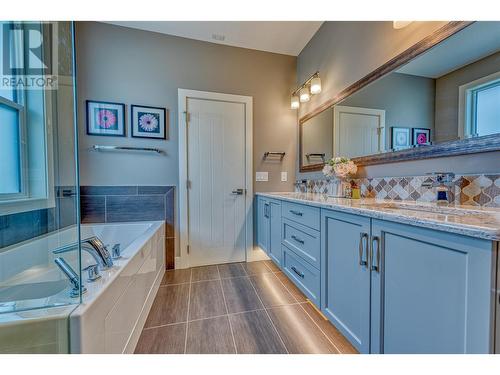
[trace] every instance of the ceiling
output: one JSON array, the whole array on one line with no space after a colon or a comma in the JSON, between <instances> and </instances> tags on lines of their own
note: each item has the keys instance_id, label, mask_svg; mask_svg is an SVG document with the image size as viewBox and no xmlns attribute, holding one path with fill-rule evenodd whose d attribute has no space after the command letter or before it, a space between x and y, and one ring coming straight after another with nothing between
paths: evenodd
<instances>
[{"instance_id":1,"label":"ceiling","mask_svg":"<svg viewBox=\"0 0 500 375\"><path fill-rule=\"evenodd\" d=\"M500 22L492 22L478 21L442 42L424 54L416 58L401 68L396 71L402 73L432 78L438 78L448 73L492 54L500 50Z\"/></svg>"},{"instance_id":2,"label":"ceiling","mask_svg":"<svg viewBox=\"0 0 500 375\"><path fill-rule=\"evenodd\" d=\"M300 53L324 21L122 21L116 22L105 22L117 25L198 40L238 47L296 56Z\"/></svg>"}]
</instances>

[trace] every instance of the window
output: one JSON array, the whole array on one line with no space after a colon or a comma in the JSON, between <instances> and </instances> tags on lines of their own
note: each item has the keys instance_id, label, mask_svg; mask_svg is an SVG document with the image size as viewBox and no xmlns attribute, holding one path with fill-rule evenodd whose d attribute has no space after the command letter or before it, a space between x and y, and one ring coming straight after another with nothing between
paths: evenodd
<instances>
[{"instance_id":1,"label":"window","mask_svg":"<svg viewBox=\"0 0 500 375\"><path fill-rule=\"evenodd\" d=\"M52 152L51 128L52 98L53 93L42 90L28 90L1 84L0 89L0 215L50 207L54 206ZM5 25L13 24L1 21L0 27L0 72L3 77L4 71L3 67L5 54L18 66L23 66L23 60L28 58L28 52L27 41L23 40L21 33L9 33L8 37L4 39ZM24 27L24 23L20 23L20 27Z\"/></svg>"},{"instance_id":2,"label":"window","mask_svg":"<svg viewBox=\"0 0 500 375\"><path fill-rule=\"evenodd\" d=\"M460 116L459 131L463 138L483 136L500 133L500 72L499 72L466 84L460 87Z\"/></svg>"},{"instance_id":3,"label":"window","mask_svg":"<svg viewBox=\"0 0 500 375\"><path fill-rule=\"evenodd\" d=\"M0 89L0 181L0 200L7 200L21 197L26 194L26 188L23 174L25 158L25 151L23 146L25 143L25 115L24 98L23 93L13 88L4 88L3 85ZM22 55L22 49L18 40L10 39L7 47L10 51L10 57L19 59ZM3 27L6 22L0 22L0 51L5 52L4 43Z\"/></svg>"}]
</instances>

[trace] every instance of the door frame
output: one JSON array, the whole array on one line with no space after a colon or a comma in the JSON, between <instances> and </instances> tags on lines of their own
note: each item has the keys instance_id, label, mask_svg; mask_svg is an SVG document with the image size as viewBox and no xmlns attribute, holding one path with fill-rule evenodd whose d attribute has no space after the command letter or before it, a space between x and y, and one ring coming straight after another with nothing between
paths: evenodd
<instances>
[{"instance_id":1,"label":"door frame","mask_svg":"<svg viewBox=\"0 0 500 375\"><path fill-rule=\"evenodd\" d=\"M179 238L180 256L175 258L175 268L189 268L189 255L187 249L189 243L188 226L188 205L187 182L188 173L187 120L186 112L188 99L200 99L238 103L244 104L245 108L245 185L246 192L245 199L245 254L247 261L253 249L253 186L252 182L253 170L253 97L205 91L193 90L178 88L178 106L179 144L179 213Z\"/></svg>"},{"instance_id":2,"label":"door frame","mask_svg":"<svg viewBox=\"0 0 500 375\"><path fill-rule=\"evenodd\" d=\"M336 105L334 106L333 127L333 157L340 156L338 153L340 147L339 128L339 118L341 112L347 112L355 114L362 114L378 116L380 118L379 135L379 153L386 151L385 116L385 110L369 108Z\"/></svg>"}]
</instances>

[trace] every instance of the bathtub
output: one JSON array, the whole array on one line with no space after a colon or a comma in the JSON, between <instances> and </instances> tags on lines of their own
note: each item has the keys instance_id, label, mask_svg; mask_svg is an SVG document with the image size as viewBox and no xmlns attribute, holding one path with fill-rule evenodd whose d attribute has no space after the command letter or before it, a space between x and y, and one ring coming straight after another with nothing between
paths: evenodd
<instances>
[{"instance_id":1,"label":"bathtub","mask_svg":"<svg viewBox=\"0 0 500 375\"><path fill-rule=\"evenodd\" d=\"M87 282L85 272L82 273L82 281L87 289L81 300L69 298L70 283L54 263L55 256L62 256L75 270L78 264L77 251L56 255L46 249L54 249L72 242L76 237L76 226L52 233L12 247L0 253L0 337L12 337L13 329L31 333L25 342L8 343L5 339L4 346L0 345L0 352L16 352L45 351L45 347L52 348L49 352L68 352L68 343L61 339L61 327L66 327L69 318L69 352L74 353L128 353L133 352L153 300L165 271L165 238L163 222L142 222L134 223L81 225L81 239L96 235L107 245L121 244L122 257L114 261L114 267L101 271L102 277L94 282ZM82 250L81 259L81 269L96 262L91 255ZM54 334L45 334L50 342L33 341L38 331L46 333L53 330ZM15 296L16 302L8 302Z\"/></svg>"},{"instance_id":2,"label":"bathtub","mask_svg":"<svg viewBox=\"0 0 500 375\"><path fill-rule=\"evenodd\" d=\"M101 278L92 283L86 282L86 275L82 273L82 279L88 290L82 297L82 303L70 314L70 353L133 353L153 301L165 271L165 235L163 222L140 223L102 224L82 227L82 238L93 235L98 236L106 245L120 243L122 248L122 257L114 261L114 265L110 270L101 271ZM82 268L85 268L85 261L93 260L91 256L82 252Z\"/></svg>"}]
</instances>

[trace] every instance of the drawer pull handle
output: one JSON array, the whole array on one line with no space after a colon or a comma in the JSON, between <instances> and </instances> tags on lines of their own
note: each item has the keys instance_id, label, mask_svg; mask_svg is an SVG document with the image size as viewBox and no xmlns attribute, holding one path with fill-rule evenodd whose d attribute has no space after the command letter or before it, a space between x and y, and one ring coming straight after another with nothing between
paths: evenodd
<instances>
[{"instance_id":1,"label":"drawer pull handle","mask_svg":"<svg viewBox=\"0 0 500 375\"><path fill-rule=\"evenodd\" d=\"M375 236L372 237L371 246L371 252L370 256L371 260L371 270L379 273L380 271L380 244L379 237ZM377 264L373 264L375 259L376 263ZM374 256L374 251L376 251L376 253Z\"/></svg>"},{"instance_id":2,"label":"drawer pull handle","mask_svg":"<svg viewBox=\"0 0 500 375\"><path fill-rule=\"evenodd\" d=\"M367 255L366 261L364 257L365 249L367 250L368 238L368 234L366 233L360 233L359 244L359 265L363 266L367 266L368 264L368 259L367 261L368 255L368 251L366 251L366 257Z\"/></svg>"},{"instance_id":3,"label":"drawer pull handle","mask_svg":"<svg viewBox=\"0 0 500 375\"><path fill-rule=\"evenodd\" d=\"M294 235L292 235L291 238L297 242L303 245L305 243L304 240L303 240L299 238Z\"/></svg>"},{"instance_id":4,"label":"drawer pull handle","mask_svg":"<svg viewBox=\"0 0 500 375\"><path fill-rule=\"evenodd\" d=\"M303 216L303 213L295 210L290 210L291 213L297 216Z\"/></svg>"},{"instance_id":5,"label":"drawer pull handle","mask_svg":"<svg viewBox=\"0 0 500 375\"><path fill-rule=\"evenodd\" d=\"M293 265L291 268L299 277L304 278L305 275L301 272L297 270Z\"/></svg>"}]
</instances>

